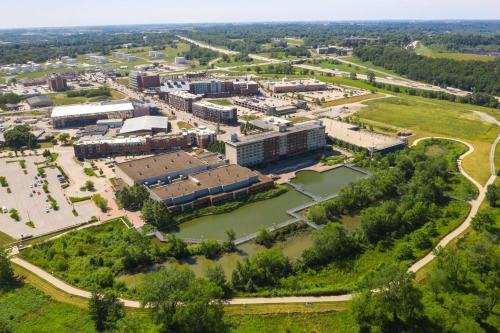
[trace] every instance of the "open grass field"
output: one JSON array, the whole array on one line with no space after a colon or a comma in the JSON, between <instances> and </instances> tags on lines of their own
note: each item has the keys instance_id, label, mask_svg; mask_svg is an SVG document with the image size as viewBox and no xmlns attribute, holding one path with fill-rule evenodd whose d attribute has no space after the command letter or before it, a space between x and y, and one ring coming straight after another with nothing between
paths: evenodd
<instances>
[{"instance_id":1,"label":"open grass field","mask_svg":"<svg viewBox=\"0 0 500 333\"><path fill-rule=\"evenodd\" d=\"M286 41L288 45L296 46L300 46L304 45L304 40L299 38L285 38Z\"/></svg>"},{"instance_id":2,"label":"open grass field","mask_svg":"<svg viewBox=\"0 0 500 333\"><path fill-rule=\"evenodd\" d=\"M433 58L442 58L463 61L491 61L495 59L495 57L484 55L473 54L469 53L449 52L439 52L430 47L425 46L421 43L418 43L415 49L416 53L420 55Z\"/></svg>"},{"instance_id":3,"label":"open grass field","mask_svg":"<svg viewBox=\"0 0 500 333\"><path fill-rule=\"evenodd\" d=\"M105 96L100 96L89 98L83 96L79 97L69 97L64 93L56 93L47 95L52 102L54 106L58 106L75 104L100 102L114 100L118 100L125 99L127 95L115 90L111 90L111 97Z\"/></svg>"},{"instance_id":4,"label":"open grass field","mask_svg":"<svg viewBox=\"0 0 500 333\"><path fill-rule=\"evenodd\" d=\"M349 104L356 103L368 100L381 98L385 97L385 95L380 93L376 93L374 94L370 94L366 95L349 97L325 102L321 104L321 107L325 108L335 106Z\"/></svg>"},{"instance_id":5,"label":"open grass field","mask_svg":"<svg viewBox=\"0 0 500 333\"><path fill-rule=\"evenodd\" d=\"M349 311L345 311L337 312L333 311L332 312L310 313L269 314L263 315L229 316L229 320L233 323L234 327L233 333L252 333L256 332L265 333L309 333L313 332L318 333L354 333L360 331Z\"/></svg>"},{"instance_id":6,"label":"open grass field","mask_svg":"<svg viewBox=\"0 0 500 333\"><path fill-rule=\"evenodd\" d=\"M8 324L9 328L14 332L82 332L86 333L95 332L93 324L90 317L86 311L72 305L57 302L31 286L26 285L0 296L0 319Z\"/></svg>"},{"instance_id":7,"label":"open grass field","mask_svg":"<svg viewBox=\"0 0 500 333\"><path fill-rule=\"evenodd\" d=\"M194 128L194 126L186 122L182 121L177 121L177 126L181 129L189 129Z\"/></svg>"},{"instance_id":8,"label":"open grass field","mask_svg":"<svg viewBox=\"0 0 500 333\"><path fill-rule=\"evenodd\" d=\"M356 65L351 65L344 63L334 64L328 61L324 61L315 65L318 66L322 68L331 69L336 69L340 71L351 73L362 74L367 74L368 70L367 68L355 66ZM375 72L376 77L381 75Z\"/></svg>"},{"instance_id":9,"label":"open grass field","mask_svg":"<svg viewBox=\"0 0 500 333\"><path fill-rule=\"evenodd\" d=\"M466 171L483 185L489 177L489 150L499 131L497 126L483 122L472 113L456 107L453 103L439 103L440 101L418 98L396 97L364 102L368 106L357 113L363 121L377 125L385 124L402 129L413 131L415 135L412 140L425 136L445 136L463 139L474 145L476 151L464 159L463 164Z\"/></svg>"}]
</instances>

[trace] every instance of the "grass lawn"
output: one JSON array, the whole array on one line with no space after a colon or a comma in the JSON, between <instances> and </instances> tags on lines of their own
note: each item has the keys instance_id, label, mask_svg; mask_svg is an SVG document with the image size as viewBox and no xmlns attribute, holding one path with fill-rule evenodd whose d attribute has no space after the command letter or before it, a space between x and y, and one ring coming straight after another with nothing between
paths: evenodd
<instances>
[{"instance_id":1,"label":"grass lawn","mask_svg":"<svg viewBox=\"0 0 500 333\"><path fill-rule=\"evenodd\" d=\"M252 114L248 115L242 115L238 117L240 120L247 121L252 121L260 118L259 117L259 116Z\"/></svg>"},{"instance_id":2,"label":"grass lawn","mask_svg":"<svg viewBox=\"0 0 500 333\"><path fill-rule=\"evenodd\" d=\"M186 122L182 121L177 121L177 124L180 129L189 129L194 128L194 126Z\"/></svg>"},{"instance_id":3,"label":"grass lawn","mask_svg":"<svg viewBox=\"0 0 500 333\"><path fill-rule=\"evenodd\" d=\"M438 52L432 48L426 46L419 42L415 50L417 54L433 58L442 58L463 61L492 61L496 58L492 56L473 54L469 53L449 52Z\"/></svg>"},{"instance_id":4,"label":"grass lawn","mask_svg":"<svg viewBox=\"0 0 500 333\"><path fill-rule=\"evenodd\" d=\"M0 248L2 248L6 246L11 243L16 241L16 239L2 232L0 232Z\"/></svg>"},{"instance_id":5,"label":"grass lawn","mask_svg":"<svg viewBox=\"0 0 500 333\"><path fill-rule=\"evenodd\" d=\"M219 105L224 106L229 106L233 105L230 100L226 99L211 99L206 101L208 101L208 102Z\"/></svg>"},{"instance_id":6,"label":"grass lawn","mask_svg":"<svg viewBox=\"0 0 500 333\"><path fill-rule=\"evenodd\" d=\"M304 45L304 40L299 38L285 38L286 41L288 45L296 46L300 46Z\"/></svg>"},{"instance_id":7,"label":"grass lawn","mask_svg":"<svg viewBox=\"0 0 500 333\"><path fill-rule=\"evenodd\" d=\"M368 100L380 98L384 97L385 95L380 93L376 93L374 94L370 94L366 95L349 97L325 102L321 104L321 107L325 108L335 106L356 103Z\"/></svg>"},{"instance_id":8,"label":"grass lawn","mask_svg":"<svg viewBox=\"0 0 500 333\"><path fill-rule=\"evenodd\" d=\"M229 61L223 61L222 59L218 62L215 65L215 66L224 68L226 67L241 66L245 66L255 64L262 63L262 61L252 59L252 60L248 62L242 61L237 61L235 58L235 56L230 56Z\"/></svg>"},{"instance_id":9,"label":"grass lawn","mask_svg":"<svg viewBox=\"0 0 500 333\"><path fill-rule=\"evenodd\" d=\"M291 121L293 123L299 123L306 122L312 120L311 118L303 116L298 116L291 118L287 118L287 120Z\"/></svg>"},{"instance_id":10,"label":"grass lawn","mask_svg":"<svg viewBox=\"0 0 500 333\"><path fill-rule=\"evenodd\" d=\"M383 124L413 131L415 135L412 139L425 136L445 136L463 139L474 145L475 152L464 159L463 164L466 171L483 185L489 177L489 152L490 146L499 132L498 128L494 125L486 123L476 118L474 114L457 107L454 103L443 103L439 101L422 98L395 97L364 102L368 106L357 113L361 119L370 124L379 125Z\"/></svg>"}]
</instances>

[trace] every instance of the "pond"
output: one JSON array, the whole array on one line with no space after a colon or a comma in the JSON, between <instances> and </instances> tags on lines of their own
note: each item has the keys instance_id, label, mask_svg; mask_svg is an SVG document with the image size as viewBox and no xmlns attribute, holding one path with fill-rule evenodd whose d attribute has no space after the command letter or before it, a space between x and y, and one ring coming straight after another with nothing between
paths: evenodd
<instances>
[{"instance_id":1,"label":"pond","mask_svg":"<svg viewBox=\"0 0 500 333\"><path fill-rule=\"evenodd\" d=\"M344 166L320 173L315 171L306 170L297 172L296 177L292 179L291 183L298 185L306 191L320 197L324 197L338 193L342 187L348 184L366 176L366 174L348 167Z\"/></svg>"},{"instance_id":2,"label":"pond","mask_svg":"<svg viewBox=\"0 0 500 333\"><path fill-rule=\"evenodd\" d=\"M200 217L181 224L179 230L176 235L182 238L207 239L225 240L227 230L233 230L236 234L237 238L256 232L262 228L266 228L286 221L293 218L285 212L290 209L311 201L310 198L290 188L288 192L277 197L267 200L255 202L241 207L231 212L222 214Z\"/></svg>"}]
</instances>

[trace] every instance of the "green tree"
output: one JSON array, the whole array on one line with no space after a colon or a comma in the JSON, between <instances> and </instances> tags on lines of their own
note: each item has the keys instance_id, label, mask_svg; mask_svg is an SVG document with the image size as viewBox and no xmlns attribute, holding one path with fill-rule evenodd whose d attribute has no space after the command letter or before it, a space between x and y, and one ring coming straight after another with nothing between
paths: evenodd
<instances>
[{"instance_id":1,"label":"green tree","mask_svg":"<svg viewBox=\"0 0 500 333\"><path fill-rule=\"evenodd\" d=\"M128 210L133 211L137 211L141 209L145 200L149 198L149 193L146 187L141 185L136 184L130 187L127 187L117 192L116 196L119 203L122 207Z\"/></svg>"},{"instance_id":2,"label":"green tree","mask_svg":"<svg viewBox=\"0 0 500 333\"><path fill-rule=\"evenodd\" d=\"M180 269L172 267L166 267L155 273L148 274L140 288L139 292L142 305L151 309L151 313L154 321L161 326L161 332L212 333L221 333L228 332L228 326L223 319L224 310L222 301L223 293L220 288L204 279L196 279L193 273L185 268Z\"/></svg>"},{"instance_id":3,"label":"green tree","mask_svg":"<svg viewBox=\"0 0 500 333\"><path fill-rule=\"evenodd\" d=\"M205 275L206 279L211 282L220 288L224 292L224 296L227 298L231 294L231 290L228 283L227 282L225 273L223 267L219 264L217 264L217 265L209 267L206 272Z\"/></svg>"},{"instance_id":4,"label":"green tree","mask_svg":"<svg viewBox=\"0 0 500 333\"><path fill-rule=\"evenodd\" d=\"M37 147L37 139L30 130L30 127L27 125L18 125L13 128L5 132L4 136L6 145L15 150L18 150L25 146L29 148L29 149L33 149Z\"/></svg>"},{"instance_id":5,"label":"green tree","mask_svg":"<svg viewBox=\"0 0 500 333\"><path fill-rule=\"evenodd\" d=\"M350 79L353 80L357 80L357 76L356 72L351 72L350 75Z\"/></svg>"},{"instance_id":6,"label":"green tree","mask_svg":"<svg viewBox=\"0 0 500 333\"><path fill-rule=\"evenodd\" d=\"M145 222L153 225L159 229L163 230L173 225L175 221L174 220L165 204L152 199L146 199L143 204L141 211L141 216Z\"/></svg>"},{"instance_id":7,"label":"green tree","mask_svg":"<svg viewBox=\"0 0 500 333\"><path fill-rule=\"evenodd\" d=\"M499 207L500 205L500 187L495 184L492 184L487 187L487 190L486 197L491 207Z\"/></svg>"},{"instance_id":8,"label":"green tree","mask_svg":"<svg viewBox=\"0 0 500 333\"><path fill-rule=\"evenodd\" d=\"M236 250L235 239L236 241L236 232L233 230L231 229L226 231L227 239L224 243L224 247L227 252L232 252Z\"/></svg>"},{"instance_id":9,"label":"green tree","mask_svg":"<svg viewBox=\"0 0 500 333\"><path fill-rule=\"evenodd\" d=\"M108 200L103 197L99 194L94 194L91 198L94 203L102 212L106 212L108 209Z\"/></svg>"},{"instance_id":10,"label":"green tree","mask_svg":"<svg viewBox=\"0 0 500 333\"><path fill-rule=\"evenodd\" d=\"M124 306L115 294L111 293L107 293L101 294L97 292L93 291L88 306L91 318L94 322L94 325L97 331L102 332L114 329L118 320L119 320L125 316Z\"/></svg>"},{"instance_id":11,"label":"green tree","mask_svg":"<svg viewBox=\"0 0 500 333\"><path fill-rule=\"evenodd\" d=\"M95 190L95 186L93 182L90 180L88 180L86 181L84 186L87 191L93 191Z\"/></svg>"},{"instance_id":12,"label":"green tree","mask_svg":"<svg viewBox=\"0 0 500 333\"><path fill-rule=\"evenodd\" d=\"M371 83L375 82L375 79L376 77L374 72L370 70L370 71L367 72L367 77L369 82Z\"/></svg>"},{"instance_id":13,"label":"green tree","mask_svg":"<svg viewBox=\"0 0 500 333\"><path fill-rule=\"evenodd\" d=\"M269 248L270 247L273 245L274 241L274 237L272 233L266 229L265 228L261 228L263 229L260 229L256 236L255 241L256 243L264 246Z\"/></svg>"},{"instance_id":14,"label":"green tree","mask_svg":"<svg viewBox=\"0 0 500 333\"><path fill-rule=\"evenodd\" d=\"M7 250L0 248L0 292L5 292L14 288L19 285L20 281L13 271L8 255Z\"/></svg>"},{"instance_id":15,"label":"green tree","mask_svg":"<svg viewBox=\"0 0 500 333\"><path fill-rule=\"evenodd\" d=\"M495 220L491 213L481 211L477 213L477 215L472 219L471 224L472 228L476 231L484 231L484 230L488 231L492 229L495 224Z\"/></svg>"},{"instance_id":16,"label":"green tree","mask_svg":"<svg viewBox=\"0 0 500 333\"><path fill-rule=\"evenodd\" d=\"M66 143L67 145L69 138L70 140L70 134L68 133L61 133L58 137L58 139L61 143L65 145Z\"/></svg>"},{"instance_id":17,"label":"green tree","mask_svg":"<svg viewBox=\"0 0 500 333\"><path fill-rule=\"evenodd\" d=\"M384 265L380 271L368 275L360 285L360 290L354 297L351 306L354 317L360 327L361 331L369 332L373 329L382 332L422 332L422 327L417 326L423 317L423 305L421 301L422 296L420 291L413 284L414 273L407 273L406 268L390 265Z\"/></svg>"}]
</instances>

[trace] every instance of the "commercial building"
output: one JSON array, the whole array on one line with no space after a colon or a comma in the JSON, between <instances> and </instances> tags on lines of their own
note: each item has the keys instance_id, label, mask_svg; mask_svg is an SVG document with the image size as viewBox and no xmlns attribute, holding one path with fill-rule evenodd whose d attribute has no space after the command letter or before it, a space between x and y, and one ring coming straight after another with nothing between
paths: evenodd
<instances>
[{"instance_id":1,"label":"commercial building","mask_svg":"<svg viewBox=\"0 0 500 333\"><path fill-rule=\"evenodd\" d=\"M52 74L47 77L47 84L50 90L55 91L63 91L68 89L67 80L62 75L56 74Z\"/></svg>"},{"instance_id":2,"label":"commercial building","mask_svg":"<svg viewBox=\"0 0 500 333\"><path fill-rule=\"evenodd\" d=\"M316 50L318 54L330 54L334 53L343 55L353 51L353 49L351 48L334 45L331 45L327 46L322 46L317 48Z\"/></svg>"},{"instance_id":3,"label":"commercial building","mask_svg":"<svg viewBox=\"0 0 500 333\"><path fill-rule=\"evenodd\" d=\"M201 101L193 103L192 110L193 115L202 119L217 123L233 125L238 123L237 112L236 108L233 106L225 106L219 105L205 101Z\"/></svg>"},{"instance_id":4,"label":"commercial building","mask_svg":"<svg viewBox=\"0 0 500 333\"><path fill-rule=\"evenodd\" d=\"M254 192L272 187L273 183L272 179L264 176L257 172L238 165L226 165L189 175L178 180L170 181L167 184L150 188L151 198L164 203L172 209L181 210L181 211L208 204L213 204L236 199Z\"/></svg>"},{"instance_id":5,"label":"commercial building","mask_svg":"<svg viewBox=\"0 0 500 333\"><path fill-rule=\"evenodd\" d=\"M138 136L147 135L155 135L161 133L167 133L170 128L169 122L167 117L159 116L143 116L141 117L126 119L120 131L120 136L129 136L134 135Z\"/></svg>"},{"instance_id":6,"label":"commercial building","mask_svg":"<svg viewBox=\"0 0 500 333\"><path fill-rule=\"evenodd\" d=\"M271 131L247 136L240 138L233 134L230 141L225 143L226 155L230 162L244 166L257 165L278 160L282 158L304 153L322 148L326 145L325 128L321 121L311 121L293 125L287 122L277 126L277 128Z\"/></svg>"},{"instance_id":7,"label":"commercial building","mask_svg":"<svg viewBox=\"0 0 500 333\"><path fill-rule=\"evenodd\" d=\"M185 91L171 91L166 97L168 104L176 109L191 113L193 108L193 103L199 99L199 96L189 93Z\"/></svg>"},{"instance_id":8,"label":"commercial building","mask_svg":"<svg viewBox=\"0 0 500 333\"><path fill-rule=\"evenodd\" d=\"M138 58L135 56L130 54L118 52L112 52L112 56L119 59L129 61L136 61Z\"/></svg>"},{"instance_id":9,"label":"commercial building","mask_svg":"<svg viewBox=\"0 0 500 333\"><path fill-rule=\"evenodd\" d=\"M187 62L185 57L184 57L178 56L180 57L175 57L175 64L179 64L182 65L187 63L185 62Z\"/></svg>"},{"instance_id":10,"label":"commercial building","mask_svg":"<svg viewBox=\"0 0 500 333\"><path fill-rule=\"evenodd\" d=\"M159 75L153 75L140 71L131 71L129 75L129 86L134 89L140 91L148 89L160 88L161 83Z\"/></svg>"},{"instance_id":11,"label":"commercial building","mask_svg":"<svg viewBox=\"0 0 500 333\"><path fill-rule=\"evenodd\" d=\"M37 108L48 107L52 106L52 102L48 97L43 95L41 95L32 97L26 99L26 101L30 107L31 108Z\"/></svg>"},{"instance_id":12,"label":"commercial building","mask_svg":"<svg viewBox=\"0 0 500 333\"><path fill-rule=\"evenodd\" d=\"M280 127L285 126L287 127L292 125L292 122L283 118L273 116L269 116L262 119L257 119L250 122L256 129L264 131L270 131L272 130L279 131Z\"/></svg>"},{"instance_id":13,"label":"commercial building","mask_svg":"<svg viewBox=\"0 0 500 333\"><path fill-rule=\"evenodd\" d=\"M274 93L290 93L301 92L316 91L327 90L328 86L327 84L315 79L295 80L290 80L286 78L278 81L274 81L270 80L264 83L264 87L268 90Z\"/></svg>"},{"instance_id":14,"label":"commercial building","mask_svg":"<svg viewBox=\"0 0 500 333\"><path fill-rule=\"evenodd\" d=\"M144 158L118 163L115 170L117 177L123 179L127 185L142 184L148 186L172 181L180 177L184 177L221 166L227 164L222 155L212 154L202 157L193 156L181 150L173 152L166 153Z\"/></svg>"},{"instance_id":15,"label":"commercial building","mask_svg":"<svg viewBox=\"0 0 500 333\"><path fill-rule=\"evenodd\" d=\"M89 58L90 61L103 64L106 63L110 62L109 61L107 57L95 55L90 55Z\"/></svg>"},{"instance_id":16,"label":"commercial building","mask_svg":"<svg viewBox=\"0 0 500 333\"><path fill-rule=\"evenodd\" d=\"M85 104L54 107L51 113L51 118L54 128L73 127L78 127L95 124L98 120L105 119L123 119L132 118L134 115L134 105L130 102L118 102L114 103L106 102L108 103Z\"/></svg>"},{"instance_id":17,"label":"commercial building","mask_svg":"<svg viewBox=\"0 0 500 333\"><path fill-rule=\"evenodd\" d=\"M372 153L377 153L384 154L406 148L406 142L399 138L375 133L361 129L356 125L326 118L322 118L325 128L327 134L335 144L341 145L353 150L363 150Z\"/></svg>"},{"instance_id":18,"label":"commercial building","mask_svg":"<svg viewBox=\"0 0 500 333\"><path fill-rule=\"evenodd\" d=\"M285 100L267 97L249 97L247 98L236 98L232 100L234 104L251 110L261 112L269 116L281 116L297 112L299 108L305 108L308 104L304 101L298 101L292 105L289 100Z\"/></svg>"},{"instance_id":19,"label":"commercial building","mask_svg":"<svg viewBox=\"0 0 500 333\"><path fill-rule=\"evenodd\" d=\"M179 133L166 134L162 133L153 136L127 137L105 138L83 138L73 145L75 155L78 159L95 158L114 156L127 156L144 155L180 149L189 149L195 147L206 148L212 143L216 141L216 132L201 126L200 128L185 130Z\"/></svg>"},{"instance_id":20,"label":"commercial building","mask_svg":"<svg viewBox=\"0 0 500 333\"><path fill-rule=\"evenodd\" d=\"M77 132L77 135L80 137L102 136L106 134L108 130L108 126L104 125L90 125L86 126Z\"/></svg>"}]
</instances>

